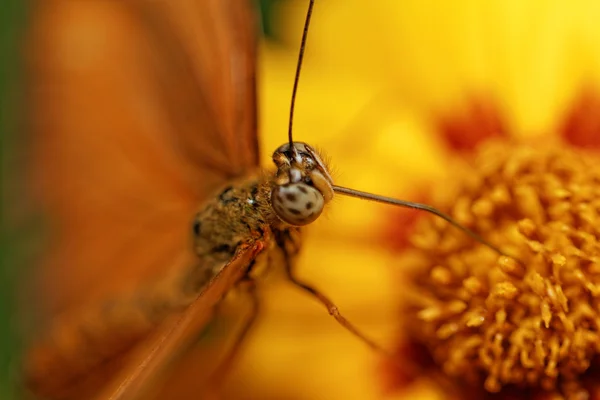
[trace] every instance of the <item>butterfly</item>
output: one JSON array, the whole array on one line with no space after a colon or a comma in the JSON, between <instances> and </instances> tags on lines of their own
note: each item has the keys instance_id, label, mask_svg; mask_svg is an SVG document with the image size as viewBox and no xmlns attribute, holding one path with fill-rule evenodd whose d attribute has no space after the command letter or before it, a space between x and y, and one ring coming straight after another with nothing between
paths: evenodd
<instances>
[{"instance_id":1,"label":"butterfly","mask_svg":"<svg viewBox=\"0 0 600 400\"><path fill-rule=\"evenodd\" d=\"M325 200L313 186L326 188L331 180L321 159L308 145L282 147L275 155L280 166L277 189L263 178L251 178L258 173L255 68L255 17L248 1L180 1L131 1L119 3L58 1L38 5L33 24L31 66L31 90L34 139L32 152L35 193L52 232L40 273L47 309L42 312L51 319L49 338L30 351L28 377L30 386L43 395L61 398L77 398L108 389L114 398L129 398L157 373L178 347L195 336L210 319L214 306L247 272L260 253L280 247L286 260L296 254L296 226L316 218ZM269 209L272 203L281 212L280 218ZM201 207L213 193L217 200Z\"/></svg>"},{"instance_id":2,"label":"butterfly","mask_svg":"<svg viewBox=\"0 0 600 400\"><path fill-rule=\"evenodd\" d=\"M212 319L215 307L229 290L240 285L254 298L252 271L259 264L278 262L283 265L289 279L322 302L340 323L374 348L382 350L344 319L326 296L294 277L293 264L301 245L300 228L316 219L334 192L434 212L479 240L483 240L431 207L379 197L334 185L325 163L312 146L291 140L291 124L289 141L274 152L275 173L260 172L256 108L256 16L249 0L133 0L121 2L56 0L37 4L32 22L29 53L32 136L32 192L45 218L50 234L39 267L40 314L48 321L41 338L33 344L26 358L26 379L33 392L49 398L73 399L90 398L130 399L143 397L169 366L174 356L191 343ZM232 360L226 355L224 367Z\"/></svg>"}]
</instances>

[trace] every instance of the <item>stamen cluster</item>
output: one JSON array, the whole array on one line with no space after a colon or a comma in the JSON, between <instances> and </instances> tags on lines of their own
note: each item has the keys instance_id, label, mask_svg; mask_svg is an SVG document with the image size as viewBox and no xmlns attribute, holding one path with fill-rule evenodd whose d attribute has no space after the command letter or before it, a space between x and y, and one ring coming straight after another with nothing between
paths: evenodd
<instances>
[{"instance_id":1,"label":"stamen cluster","mask_svg":"<svg viewBox=\"0 0 600 400\"><path fill-rule=\"evenodd\" d=\"M425 346L437 365L447 375L485 388L489 392L499 392L507 386L540 389L569 397L586 394L583 376L600 353L600 157L559 145L517 145L490 141L478 154L475 166L457 176L465 177L459 186L447 193L446 207L457 220L481 234L514 258L501 256L436 218L424 218L411 238L416 251L409 280L408 320L406 325L412 338Z\"/></svg>"}]
</instances>

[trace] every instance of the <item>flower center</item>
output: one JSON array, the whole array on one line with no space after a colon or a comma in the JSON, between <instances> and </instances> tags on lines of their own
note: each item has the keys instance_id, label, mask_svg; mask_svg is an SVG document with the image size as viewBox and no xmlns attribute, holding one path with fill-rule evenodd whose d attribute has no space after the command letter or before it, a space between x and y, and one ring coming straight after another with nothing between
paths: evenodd
<instances>
[{"instance_id":1,"label":"flower center","mask_svg":"<svg viewBox=\"0 0 600 400\"><path fill-rule=\"evenodd\" d=\"M413 268L409 278L410 288L407 328L413 338L427 347L436 364L448 375L483 385L488 392L496 392L509 385L555 390L567 395L582 392L581 376L600 352L600 162L598 155L570 148L539 143L534 146L489 142L478 154L474 167L455 175L466 178L447 195L446 208L450 208L453 216L519 260L501 257L442 221L431 218L422 219L411 239L416 251L410 257Z\"/></svg>"}]
</instances>

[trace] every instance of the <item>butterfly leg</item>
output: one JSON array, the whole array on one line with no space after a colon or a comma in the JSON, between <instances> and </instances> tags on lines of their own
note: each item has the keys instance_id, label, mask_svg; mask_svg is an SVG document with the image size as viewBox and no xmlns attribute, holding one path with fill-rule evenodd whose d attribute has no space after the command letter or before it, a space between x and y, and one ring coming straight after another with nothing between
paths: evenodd
<instances>
[{"instance_id":1,"label":"butterfly leg","mask_svg":"<svg viewBox=\"0 0 600 400\"><path fill-rule=\"evenodd\" d=\"M218 398L217 393L219 393L223 383L227 376L232 366L240 354L243 344L249 333L260 311L260 304L255 282L252 278L247 276L237 285L247 293L250 301L250 312L246 317L243 325L237 334L233 343L227 351L225 355L211 375L210 386L208 391L207 398Z\"/></svg>"},{"instance_id":2,"label":"butterfly leg","mask_svg":"<svg viewBox=\"0 0 600 400\"><path fill-rule=\"evenodd\" d=\"M361 340L374 350L383 354L390 356L389 352L364 334L342 315L336 305L325 295L315 288L297 278L295 274L294 267L295 263L293 261L299 250L299 246L293 232L288 230L278 232L276 239L278 245L284 253L285 272L289 280L296 286L313 296L326 307L330 315L334 317L338 323L351 333Z\"/></svg>"},{"instance_id":3,"label":"butterfly leg","mask_svg":"<svg viewBox=\"0 0 600 400\"><path fill-rule=\"evenodd\" d=\"M299 240L294 231L287 230L276 233L276 242L284 254L285 271L288 278L293 284L313 296L326 307L330 315L332 315L340 325L368 345L369 347L383 355L394 365L411 376L420 376L423 372L422 367L418 364L409 358L404 357L400 358L382 347L361 332L349 321L340 313L338 307L325 295L315 288L297 278L294 272L294 260L299 251ZM435 380L441 382L447 393L455 393L455 388L444 379ZM443 376L438 371L428 372L436 375L440 379Z\"/></svg>"}]
</instances>

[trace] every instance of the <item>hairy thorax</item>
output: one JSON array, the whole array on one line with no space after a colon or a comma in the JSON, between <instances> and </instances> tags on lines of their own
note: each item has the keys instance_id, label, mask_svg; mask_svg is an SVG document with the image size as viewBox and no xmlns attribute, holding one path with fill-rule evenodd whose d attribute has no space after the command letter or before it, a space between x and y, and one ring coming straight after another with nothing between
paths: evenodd
<instances>
[{"instance_id":1,"label":"hairy thorax","mask_svg":"<svg viewBox=\"0 0 600 400\"><path fill-rule=\"evenodd\" d=\"M211 277L218 273L234 255L237 249L243 244L249 244L264 237L267 232L275 233L287 229L288 225L281 221L275 214L271 205L271 193L273 189L273 183L262 175L258 175L234 182L218 190L202 207L195 217L193 223L194 247L195 251L198 256L198 265L194 266L194 273L186 278L184 284L190 292L195 292L209 281Z\"/></svg>"}]
</instances>

